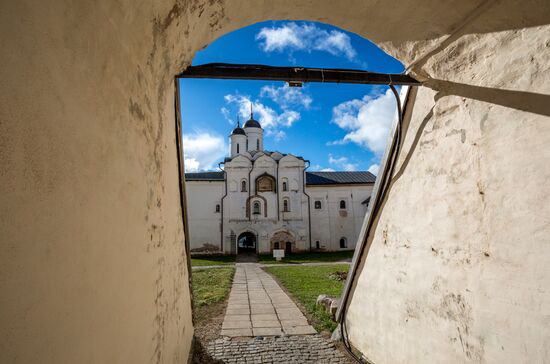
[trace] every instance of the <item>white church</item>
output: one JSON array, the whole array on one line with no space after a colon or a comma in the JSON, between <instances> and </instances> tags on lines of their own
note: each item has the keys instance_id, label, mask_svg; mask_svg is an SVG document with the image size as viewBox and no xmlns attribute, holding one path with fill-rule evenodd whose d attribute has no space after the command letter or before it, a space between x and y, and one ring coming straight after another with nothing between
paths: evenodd
<instances>
[{"instance_id":1,"label":"white church","mask_svg":"<svg viewBox=\"0 0 550 364\"><path fill-rule=\"evenodd\" d=\"M220 172L185 173L186 183L187 204L192 207L189 211L188 221L191 252L218 252L228 254L253 253L271 253L273 249L283 249L288 252L354 250L376 177L368 171L346 172L308 172L309 161L295 155L263 150L263 130L259 122L253 119L253 113L242 129L239 123L230 136L230 155L220 164Z\"/></svg>"}]
</instances>

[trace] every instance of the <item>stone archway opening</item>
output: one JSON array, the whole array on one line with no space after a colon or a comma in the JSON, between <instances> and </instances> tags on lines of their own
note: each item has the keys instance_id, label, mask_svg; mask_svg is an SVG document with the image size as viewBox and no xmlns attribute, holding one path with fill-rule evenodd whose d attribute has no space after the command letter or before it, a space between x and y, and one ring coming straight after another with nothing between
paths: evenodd
<instances>
[{"instance_id":1,"label":"stone archway opening","mask_svg":"<svg viewBox=\"0 0 550 364\"><path fill-rule=\"evenodd\" d=\"M548 2L488 1L402 1L396 10L379 1L259 2L252 7L237 1L199 2L160 0L151 4L107 1L102 7L81 1L29 2L8 1L2 15L4 52L9 56L2 75L2 205L11 210L1 222L7 248L2 267L4 294L8 298L2 328L10 343L3 352L6 361L78 362L93 358L101 362L185 362L193 333L190 295L184 288L190 275L185 268L187 233L181 223L188 206L172 197L186 185L177 179L173 124L172 75L179 73L201 47L229 31L267 19L300 19L328 21L372 39L403 61L408 68L432 82L433 89L418 90L417 105L408 126L412 132L405 142L408 167L395 170L401 184L378 218L380 229L368 239L369 261L366 265L366 253L358 258L362 278L355 282L359 294L349 313L355 327L350 332L360 350L374 362L473 361L544 361L546 332L543 305L548 283L547 246L549 205L543 196L547 196L548 87L547 56ZM467 307L454 315L437 314L451 307ZM427 284L409 289L414 276ZM447 305L426 310L417 308L437 302ZM469 336L456 339L457 323ZM516 311L525 313L521 320L513 320ZM395 317L411 317L408 325ZM86 247L93 247L93 254L82 254ZM426 216L433 217L428 227L423 223ZM375 329L367 333L365 322ZM444 257L445 252L461 253Z\"/></svg>"},{"instance_id":2,"label":"stone archway opening","mask_svg":"<svg viewBox=\"0 0 550 364\"><path fill-rule=\"evenodd\" d=\"M237 255L252 255L256 254L257 250L257 238L255 234L251 232L247 231L240 234L237 239Z\"/></svg>"}]
</instances>

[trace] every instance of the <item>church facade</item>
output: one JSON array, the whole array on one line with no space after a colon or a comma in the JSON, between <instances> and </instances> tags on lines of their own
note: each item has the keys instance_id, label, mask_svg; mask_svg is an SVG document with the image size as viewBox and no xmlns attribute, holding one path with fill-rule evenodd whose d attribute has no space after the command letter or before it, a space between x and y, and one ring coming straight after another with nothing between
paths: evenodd
<instances>
[{"instance_id":1,"label":"church facade","mask_svg":"<svg viewBox=\"0 0 550 364\"><path fill-rule=\"evenodd\" d=\"M369 172L308 172L309 161L294 155L263 150L263 130L252 114L242 129L239 124L230 135L230 155L220 164L220 172L185 173L186 182L187 204L192 207L189 211L188 218L191 252L219 252L227 254L237 254L246 252L269 253L274 249L283 249L287 252L352 250L355 246L376 177Z\"/></svg>"}]
</instances>

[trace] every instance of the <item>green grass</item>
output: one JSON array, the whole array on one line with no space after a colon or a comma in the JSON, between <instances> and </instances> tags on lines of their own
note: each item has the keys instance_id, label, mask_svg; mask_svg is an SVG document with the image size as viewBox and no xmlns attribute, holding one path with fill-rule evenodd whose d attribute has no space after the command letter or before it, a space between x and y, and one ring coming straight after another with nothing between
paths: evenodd
<instances>
[{"instance_id":1,"label":"green grass","mask_svg":"<svg viewBox=\"0 0 550 364\"><path fill-rule=\"evenodd\" d=\"M227 265L235 263L235 256L231 255L214 255L210 256L204 255L206 256L197 256L191 257L191 262L192 266L206 266L223 265Z\"/></svg>"},{"instance_id":2,"label":"green grass","mask_svg":"<svg viewBox=\"0 0 550 364\"><path fill-rule=\"evenodd\" d=\"M277 261L273 258L272 254L268 255L259 255L259 262L266 264L274 264L287 263L296 264L300 263L321 262L332 262L341 261L347 259L352 259L354 251L339 251L337 252L326 252L304 253L292 253L285 256L281 261Z\"/></svg>"},{"instance_id":3,"label":"green grass","mask_svg":"<svg viewBox=\"0 0 550 364\"><path fill-rule=\"evenodd\" d=\"M195 307L199 307L211 305L225 300L228 295L230 290L235 269L233 268L218 268L214 269L193 270L192 275L192 284Z\"/></svg>"},{"instance_id":4,"label":"green grass","mask_svg":"<svg viewBox=\"0 0 550 364\"><path fill-rule=\"evenodd\" d=\"M333 322L330 315L322 309L316 306L316 299L321 294L325 294L334 297L339 297L342 293L345 281L339 281L329 278L329 274L339 271L349 271L349 264L341 264L343 265L317 266L298 266L294 267L288 266L276 266L263 268L268 272L275 276L278 281L291 293L293 297L303 305L313 319L315 328L319 331L327 330L332 331L335 329L337 324Z\"/></svg>"}]
</instances>

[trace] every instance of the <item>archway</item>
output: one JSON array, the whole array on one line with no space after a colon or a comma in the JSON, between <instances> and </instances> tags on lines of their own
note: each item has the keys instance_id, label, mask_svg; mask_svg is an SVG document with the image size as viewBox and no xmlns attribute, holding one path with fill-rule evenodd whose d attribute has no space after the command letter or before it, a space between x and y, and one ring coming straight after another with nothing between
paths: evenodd
<instances>
[{"instance_id":1,"label":"archway","mask_svg":"<svg viewBox=\"0 0 550 364\"><path fill-rule=\"evenodd\" d=\"M271 245L271 250L276 249L284 249L286 254L290 253L296 250L295 242L295 238L290 232L286 230L282 230L274 233L270 241Z\"/></svg>"},{"instance_id":2,"label":"archway","mask_svg":"<svg viewBox=\"0 0 550 364\"><path fill-rule=\"evenodd\" d=\"M508 310L521 308L533 331L544 329L540 305L548 272L540 261L546 257L544 216L550 212L545 200L547 167L542 147L549 134L546 121L540 114L519 111L536 106L547 74L539 71L545 55L537 44L547 30L547 10L517 2L484 3L479 1L452 2L453 12L446 11L450 3L405 1L393 12L384 2L364 1L290 3L286 1L260 2L246 9L241 2L199 2L192 6L185 1L158 1L153 5L113 2L111 6L93 8L84 2L61 1L46 9L42 2L8 2L3 16L5 53L11 55L3 71L3 143L3 206L13 208L2 226L10 252L4 259L5 295L11 298L4 330L12 342L4 356L25 361L80 361L92 353L100 361L143 362L154 357L159 362L186 358L191 343L192 329L189 295L181 290L190 275L184 270L185 245L181 214L186 212L183 192L179 202L172 193L186 186L175 178L176 157L171 74L179 73L197 49L228 31L265 19L299 19L320 20L340 25L379 42L408 65L420 58L411 68L428 78L450 80L440 95L426 88L419 91L418 106L409 124L412 131L428 123L429 135L420 135L414 144L421 144L408 169L399 169L401 187L396 192L398 203L389 201L379 226L390 226L370 237L369 267L357 286L368 306L359 301L351 313L358 330L350 332L372 361L426 361L425 353L459 359L448 315L435 316L428 310L414 312L414 325L403 325L395 316L410 311L410 305L401 304L400 295L409 292L408 300L448 303L449 298L461 297L476 323L469 329L469 338L484 337L483 361L543 361L544 335L529 335L519 323L507 319ZM459 251L465 253L440 261L378 273L387 266L387 249L393 246L398 261L410 263L410 252ZM438 283L439 290L411 292L398 287L404 271ZM517 302L498 301L502 308L488 316L484 308L492 304L488 297L504 292L513 294ZM384 328L383 345L378 330L363 334L364 319ZM500 349L499 341L484 333L513 332ZM427 215L434 217L428 228L416 222ZM492 279L482 286L476 285L480 272ZM410 249L403 249L397 238L416 242ZM400 343L416 350L385 350ZM445 287L464 287L467 294L449 292ZM114 311L129 327L109 319ZM82 254L82 248L93 243L94 254ZM506 173L513 169L530 171L522 176ZM128 258L147 264L121 265ZM27 287L42 287L45 276L51 283L46 290ZM449 51L444 48L457 39L460 43ZM461 275L446 271L465 266ZM44 336L40 327L56 327ZM100 45L91 57L89 44ZM522 91L517 99L510 97L512 90ZM529 236L538 237L527 244L520 244ZM40 241L48 241L48 249L40 249ZM473 220L481 225L464 230ZM513 274L502 272L505 267L514 267ZM79 26L64 18L79 18ZM501 209L502 201L515 208ZM507 77L515 72L529 77ZM398 230L403 219L408 230ZM383 306L387 297L396 304ZM73 264L52 264L53 259ZM415 200L404 204L402 196ZM93 308L95 315L82 315ZM453 131L453 120L461 126ZM117 37L109 36L115 26ZM510 258L503 266L501 256ZM513 284L514 292L504 289Z\"/></svg>"},{"instance_id":3,"label":"archway","mask_svg":"<svg viewBox=\"0 0 550 364\"><path fill-rule=\"evenodd\" d=\"M257 240L255 234L247 231L242 233L238 236L237 243L237 254L256 254L257 248Z\"/></svg>"}]
</instances>

